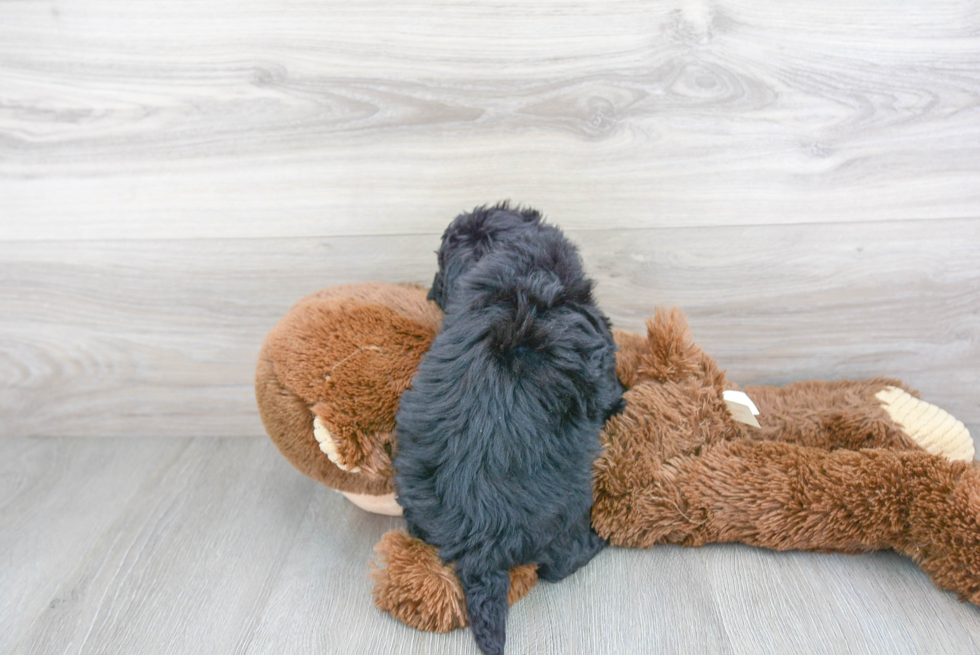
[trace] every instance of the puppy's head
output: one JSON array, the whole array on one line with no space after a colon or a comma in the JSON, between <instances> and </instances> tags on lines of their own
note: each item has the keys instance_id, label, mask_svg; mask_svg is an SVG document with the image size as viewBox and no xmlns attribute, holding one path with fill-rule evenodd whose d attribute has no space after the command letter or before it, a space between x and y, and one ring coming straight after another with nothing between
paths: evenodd
<instances>
[{"instance_id":1,"label":"puppy's head","mask_svg":"<svg viewBox=\"0 0 980 655\"><path fill-rule=\"evenodd\" d=\"M541 213L529 208L511 208L505 200L491 207L483 206L456 217L443 234L440 247L437 252L439 267L428 296L428 300L435 300L444 311L449 306L457 281L485 256L500 244L535 229L541 222Z\"/></svg>"}]
</instances>

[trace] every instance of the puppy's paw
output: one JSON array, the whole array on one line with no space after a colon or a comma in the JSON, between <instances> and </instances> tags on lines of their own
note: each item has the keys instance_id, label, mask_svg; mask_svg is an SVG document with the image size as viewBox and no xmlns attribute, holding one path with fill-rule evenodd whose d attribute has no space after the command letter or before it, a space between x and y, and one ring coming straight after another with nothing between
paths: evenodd
<instances>
[{"instance_id":1,"label":"puppy's paw","mask_svg":"<svg viewBox=\"0 0 980 655\"><path fill-rule=\"evenodd\" d=\"M321 451L340 469L350 473L361 473L360 467L356 465L352 466L347 465L343 460L338 450L337 445L329 431L319 416L314 418L314 437L318 443Z\"/></svg>"}]
</instances>

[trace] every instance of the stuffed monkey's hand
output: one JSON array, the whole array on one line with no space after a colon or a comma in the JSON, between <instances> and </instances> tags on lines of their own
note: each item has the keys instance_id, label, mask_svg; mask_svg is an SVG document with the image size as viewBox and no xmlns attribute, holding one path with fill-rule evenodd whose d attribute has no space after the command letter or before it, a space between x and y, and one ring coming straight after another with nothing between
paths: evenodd
<instances>
[{"instance_id":1,"label":"stuffed monkey's hand","mask_svg":"<svg viewBox=\"0 0 980 655\"><path fill-rule=\"evenodd\" d=\"M327 455L331 462L335 464L338 468L351 473L357 473L361 472L360 466L353 463L354 459L351 454L352 448L345 448L345 457L341 457L337 444L320 417L316 416L314 419L314 436L320 447L321 451Z\"/></svg>"},{"instance_id":2,"label":"stuffed monkey's hand","mask_svg":"<svg viewBox=\"0 0 980 655\"><path fill-rule=\"evenodd\" d=\"M374 549L378 556L378 564L372 563L371 577L376 581L373 591L375 605L407 625L422 630L444 633L468 625L465 595L453 567L442 562L435 547L412 537L402 529L386 532ZM511 569L508 600L511 605L524 597L537 582L536 565L524 565Z\"/></svg>"},{"instance_id":3,"label":"stuffed monkey's hand","mask_svg":"<svg viewBox=\"0 0 980 655\"><path fill-rule=\"evenodd\" d=\"M319 445L320 450L340 469L349 473L362 474L374 477L390 478L393 474L391 462L394 446L394 441L390 431L380 431L367 434L354 423L332 414L331 408L323 402L314 407L313 435Z\"/></svg>"}]
</instances>

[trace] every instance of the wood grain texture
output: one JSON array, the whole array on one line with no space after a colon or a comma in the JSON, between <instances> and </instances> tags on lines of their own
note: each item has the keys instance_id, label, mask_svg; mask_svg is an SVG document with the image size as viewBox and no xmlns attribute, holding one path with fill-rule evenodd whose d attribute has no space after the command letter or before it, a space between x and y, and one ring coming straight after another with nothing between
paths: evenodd
<instances>
[{"instance_id":1,"label":"wood grain texture","mask_svg":"<svg viewBox=\"0 0 980 655\"><path fill-rule=\"evenodd\" d=\"M310 499L310 485L284 462L264 440L165 440L149 440L168 453L166 459L151 459L153 465L121 512L103 503L90 510L112 520L102 527L98 541L75 552L76 565L56 581L58 590L40 606L19 606L17 612L32 617L27 629L13 639L16 653L88 652L171 653L206 652L234 652L240 650L253 625L255 615L264 605ZM37 509L29 535L36 538L48 530L71 546L76 545L60 514ZM83 440L91 457L121 451L148 449L145 445L123 446L119 440ZM13 562L14 582L4 593L17 593L24 573L30 571L33 560L27 553ZM81 460L74 465L79 475L92 477L92 473ZM108 476L108 483L130 472L117 470ZM19 504L28 504L32 496L24 494Z\"/></svg>"},{"instance_id":2,"label":"wood grain texture","mask_svg":"<svg viewBox=\"0 0 980 655\"><path fill-rule=\"evenodd\" d=\"M894 375L980 432L980 15L972 0L849 2L696 0L310 1L77 0L70 3L5 0L0 9L0 653L477 653L468 631L440 636L411 631L373 609L365 569L371 546L400 520L366 515L293 471L266 439L204 439L263 434L251 392L254 363L262 337L300 296L332 284L376 280L428 283L438 234L456 212L506 197L540 206L579 242L603 306L619 326L637 331L657 303L687 309L696 338L738 382L780 384L799 379ZM767 552L735 546L608 552L561 585L541 585L511 612L509 653L964 653L980 651L979 611L935 589L909 561L888 553L857 557ZM124 438L23 439L26 435Z\"/></svg>"},{"instance_id":3,"label":"wood grain texture","mask_svg":"<svg viewBox=\"0 0 980 655\"><path fill-rule=\"evenodd\" d=\"M373 608L366 570L372 547L384 531L403 525L401 519L367 514L292 470L267 439L0 439L0 541L4 554L0 600L4 626L0 644L4 653L219 653L374 654L478 653L468 629L444 635L417 632ZM854 652L887 655L911 653L970 653L980 648L980 610L938 590L910 561L891 553L855 556L772 552L735 545L716 545L695 549L666 546L647 550L608 549L577 574L559 584L541 584L510 611L507 652L537 655L684 653L757 654Z\"/></svg>"},{"instance_id":4,"label":"wood grain texture","mask_svg":"<svg viewBox=\"0 0 980 655\"><path fill-rule=\"evenodd\" d=\"M798 653L963 653L980 651L980 634L975 627L979 612L975 606L946 604L942 592L934 593L927 576L893 551L857 556L827 555L797 552L776 552L739 545L728 547L705 562L728 635L735 643L756 642L754 652ZM785 621L788 616L796 617L791 629L761 631L760 626Z\"/></svg>"},{"instance_id":5,"label":"wood grain texture","mask_svg":"<svg viewBox=\"0 0 980 655\"><path fill-rule=\"evenodd\" d=\"M172 463L177 454L186 448L186 440L133 440L120 449L112 442L88 443L84 440L52 440L0 439L0 551L3 563L0 567L0 614L4 628L0 633L0 652L11 653L20 638L29 632L39 615L59 616L64 606L75 602L80 589L65 589L62 585L93 548L98 548L114 528L114 522L136 495L148 493L146 479L155 469Z\"/></svg>"},{"instance_id":6,"label":"wood grain texture","mask_svg":"<svg viewBox=\"0 0 980 655\"><path fill-rule=\"evenodd\" d=\"M896 0L875 3L783 1L775 13L768 3L696 0L557 2L552 0L349 2L343 0L215 3L155 0L130 6L108 0L89 0L53 5L22 0L0 3L0 196L5 200L0 239L207 238L438 233L453 212L504 197L541 205L572 229L966 218L980 216L980 8L970 0L943 0L919 6Z\"/></svg>"},{"instance_id":7,"label":"wood grain texture","mask_svg":"<svg viewBox=\"0 0 980 655\"><path fill-rule=\"evenodd\" d=\"M375 280L428 283L435 270L436 236L393 236L260 240L29 242L0 244L0 421L0 432L8 436L226 436L263 434L251 388L260 340L298 298L327 285ZM580 245L589 271L598 281L598 299L618 327L639 331L657 304L678 305L688 312L696 339L741 383L783 384L800 379L860 378L886 374L904 379L977 432L980 422L980 267L980 221L959 220L861 224L587 231L569 233Z\"/></svg>"}]
</instances>

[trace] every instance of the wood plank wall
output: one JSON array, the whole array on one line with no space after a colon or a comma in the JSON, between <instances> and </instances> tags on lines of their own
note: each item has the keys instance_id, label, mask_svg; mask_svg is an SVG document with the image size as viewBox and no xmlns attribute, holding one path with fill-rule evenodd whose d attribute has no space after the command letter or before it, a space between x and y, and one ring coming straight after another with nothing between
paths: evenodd
<instances>
[{"instance_id":1,"label":"wood plank wall","mask_svg":"<svg viewBox=\"0 0 980 655\"><path fill-rule=\"evenodd\" d=\"M458 211L505 197L540 207L580 244L605 308L619 326L638 330L657 303L685 307L696 336L738 382L780 384L799 379L889 375L903 378L979 432L980 418L980 5L970 0L766 3L757 0L555 1L244 1L236 2L78 0L69 4L13 0L0 3L0 436L193 436L262 434L252 395L252 370L261 338L297 298L326 285L371 280L429 282L439 233Z\"/></svg>"}]
</instances>

